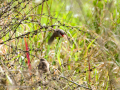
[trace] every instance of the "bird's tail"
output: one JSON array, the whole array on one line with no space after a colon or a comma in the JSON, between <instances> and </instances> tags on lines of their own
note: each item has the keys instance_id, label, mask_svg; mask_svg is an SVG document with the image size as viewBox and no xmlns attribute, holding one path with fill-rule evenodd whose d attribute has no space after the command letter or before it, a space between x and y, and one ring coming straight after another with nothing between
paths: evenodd
<instances>
[{"instance_id":1,"label":"bird's tail","mask_svg":"<svg viewBox=\"0 0 120 90\"><path fill-rule=\"evenodd\" d=\"M48 41L49 46L54 40L54 36L52 35Z\"/></svg>"}]
</instances>

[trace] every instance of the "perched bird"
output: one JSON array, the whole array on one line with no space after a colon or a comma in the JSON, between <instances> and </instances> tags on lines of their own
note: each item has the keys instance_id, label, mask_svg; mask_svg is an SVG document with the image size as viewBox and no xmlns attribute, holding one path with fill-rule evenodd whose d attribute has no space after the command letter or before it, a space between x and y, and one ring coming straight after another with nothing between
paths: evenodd
<instances>
[{"instance_id":1,"label":"perched bird","mask_svg":"<svg viewBox=\"0 0 120 90\"><path fill-rule=\"evenodd\" d=\"M63 37L69 41L71 43L69 44L74 44L77 49L79 47L77 45L72 38L68 37L66 33L61 29L51 29L55 31L54 32L53 34L48 41L49 46L52 42L53 42L56 37L62 38Z\"/></svg>"},{"instance_id":2,"label":"perched bird","mask_svg":"<svg viewBox=\"0 0 120 90\"><path fill-rule=\"evenodd\" d=\"M45 73L49 72L49 63L44 59L40 59L40 62L38 66L38 70L41 76L44 72Z\"/></svg>"},{"instance_id":3,"label":"perched bird","mask_svg":"<svg viewBox=\"0 0 120 90\"><path fill-rule=\"evenodd\" d=\"M64 37L65 33L64 31L60 29L56 29L56 31L55 29L53 34L48 41L49 46L52 42L53 42L56 37L60 37L58 38Z\"/></svg>"}]
</instances>

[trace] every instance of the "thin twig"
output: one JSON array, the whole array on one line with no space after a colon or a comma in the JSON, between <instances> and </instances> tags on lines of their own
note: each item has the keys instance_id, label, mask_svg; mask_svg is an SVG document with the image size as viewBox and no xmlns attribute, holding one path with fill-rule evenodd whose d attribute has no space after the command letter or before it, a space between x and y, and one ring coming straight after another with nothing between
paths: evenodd
<instances>
[{"instance_id":1,"label":"thin twig","mask_svg":"<svg viewBox=\"0 0 120 90\"><path fill-rule=\"evenodd\" d=\"M86 89L93 90L90 88L86 87L82 85L80 85L77 83L73 81L69 80L64 76L60 76L60 78L62 78L70 82L75 84L80 87L82 87Z\"/></svg>"}]
</instances>

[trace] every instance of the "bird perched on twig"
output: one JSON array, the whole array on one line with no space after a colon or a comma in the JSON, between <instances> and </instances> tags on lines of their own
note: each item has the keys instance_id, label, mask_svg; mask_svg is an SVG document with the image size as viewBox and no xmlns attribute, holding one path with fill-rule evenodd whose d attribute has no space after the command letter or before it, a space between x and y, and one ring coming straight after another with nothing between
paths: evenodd
<instances>
[{"instance_id":1,"label":"bird perched on twig","mask_svg":"<svg viewBox=\"0 0 120 90\"><path fill-rule=\"evenodd\" d=\"M40 76L44 73L50 72L49 71L49 63L44 59L40 59L40 62L38 66L38 70L40 74Z\"/></svg>"},{"instance_id":2,"label":"bird perched on twig","mask_svg":"<svg viewBox=\"0 0 120 90\"><path fill-rule=\"evenodd\" d=\"M53 42L56 37L60 37L58 38L64 37L65 33L62 29L58 29L54 30L54 33L53 34L48 41L49 46L52 42Z\"/></svg>"},{"instance_id":3,"label":"bird perched on twig","mask_svg":"<svg viewBox=\"0 0 120 90\"><path fill-rule=\"evenodd\" d=\"M53 34L48 41L49 46L52 42L53 42L56 37L62 38L63 37L69 41L71 43L69 44L74 44L76 48L77 47L78 47L76 43L75 44L74 40L67 36L67 34L61 29L53 29L53 28L51 29L55 31L54 32Z\"/></svg>"}]
</instances>

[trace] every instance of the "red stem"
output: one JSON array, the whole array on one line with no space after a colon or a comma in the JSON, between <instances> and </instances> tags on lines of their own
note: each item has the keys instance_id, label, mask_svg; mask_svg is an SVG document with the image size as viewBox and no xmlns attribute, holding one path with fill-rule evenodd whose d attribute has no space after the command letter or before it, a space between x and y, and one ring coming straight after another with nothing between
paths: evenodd
<instances>
[{"instance_id":1,"label":"red stem","mask_svg":"<svg viewBox=\"0 0 120 90\"><path fill-rule=\"evenodd\" d=\"M28 66L31 71L31 69L30 58L29 54L29 50L28 45L25 38L24 38L26 50L27 51L26 54L28 61Z\"/></svg>"}]
</instances>

